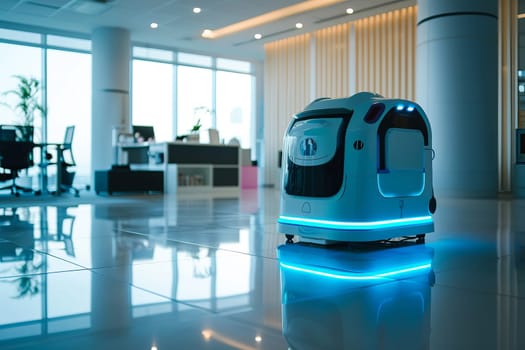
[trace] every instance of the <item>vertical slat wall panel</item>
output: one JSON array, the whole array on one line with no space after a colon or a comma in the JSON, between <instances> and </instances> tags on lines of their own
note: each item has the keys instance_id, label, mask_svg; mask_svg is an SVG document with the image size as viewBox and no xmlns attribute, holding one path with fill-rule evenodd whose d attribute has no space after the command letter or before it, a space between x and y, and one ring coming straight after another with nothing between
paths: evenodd
<instances>
[{"instance_id":1,"label":"vertical slat wall panel","mask_svg":"<svg viewBox=\"0 0 525 350\"><path fill-rule=\"evenodd\" d=\"M278 153L282 148L283 137L292 115L302 110L310 101L310 34L298 36L277 41L265 45L265 82L264 145L264 184L279 185Z\"/></svg>"},{"instance_id":2,"label":"vertical slat wall panel","mask_svg":"<svg viewBox=\"0 0 525 350\"><path fill-rule=\"evenodd\" d=\"M381 67L381 62L383 53L380 46L381 38L380 28L381 24L380 18L381 14L372 18L373 22L372 30L374 35L373 43L374 47L373 54L375 59L373 60L374 64L373 72L374 77L373 84L379 92L381 89L381 82L383 78L380 71Z\"/></svg>"},{"instance_id":3,"label":"vertical slat wall panel","mask_svg":"<svg viewBox=\"0 0 525 350\"><path fill-rule=\"evenodd\" d=\"M282 147L282 138L292 115L301 110L311 101L312 90L316 97L341 97L348 96L350 88L350 80L355 81L355 90L376 92L386 97L415 99L415 63L417 8L413 6L323 29L313 33L285 39L266 44L265 49L264 161L264 184L279 186L280 171L277 167L278 161L278 152ZM353 32L355 52L350 52L350 31ZM350 67L350 54L355 62L355 66Z\"/></svg>"},{"instance_id":4,"label":"vertical slat wall panel","mask_svg":"<svg viewBox=\"0 0 525 350\"><path fill-rule=\"evenodd\" d=\"M392 87L392 93L399 92L400 96L407 97L406 88L406 72L406 52L403 46L406 30L406 21L396 21L392 15L393 36L394 50L394 56L392 62L392 69L394 73L394 83ZM407 14L407 9L403 9L399 10L401 18L406 18Z\"/></svg>"},{"instance_id":5,"label":"vertical slat wall panel","mask_svg":"<svg viewBox=\"0 0 525 350\"><path fill-rule=\"evenodd\" d=\"M356 67L351 68L355 69L356 79L356 90L376 92L386 97L415 99L415 59L416 49L415 45L417 16L416 6L410 7L354 21L356 44Z\"/></svg>"},{"instance_id":6,"label":"vertical slat wall panel","mask_svg":"<svg viewBox=\"0 0 525 350\"><path fill-rule=\"evenodd\" d=\"M388 81L392 81L394 79L382 79L382 77L387 76L386 62L392 59L384 59L387 57L392 57L389 54L389 49L392 45L387 45L387 33L386 29L387 23L387 14L381 14L379 23L380 35L379 33L380 41L380 52L385 53L379 56L380 64L380 77L379 81L380 87L382 91L389 91L387 85L388 85Z\"/></svg>"},{"instance_id":7,"label":"vertical slat wall panel","mask_svg":"<svg viewBox=\"0 0 525 350\"><path fill-rule=\"evenodd\" d=\"M314 32L315 40L315 74L316 76L315 97L332 97L332 98L348 96L349 90L349 49L350 45L349 40L350 27L349 23L345 23Z\"/></svg>"},{"instance_id":8,"label":"vertical slat wall panel","mask_svg":"<svg viewBox=\"0 0 525 350\"><path fill-rule=\"evenodd\" d=\"M407 74L409 83L410 83L406 93L407 98L415 100L415 87L416 81L415 77L416 55L416 42L417 20L417 16L416 7L412 7L408 9L408 14L406 20L408 29L407 32L407 47L405 52L409 53L411 54L407 54L408 64Z\"/></svg>"}]
</instances>

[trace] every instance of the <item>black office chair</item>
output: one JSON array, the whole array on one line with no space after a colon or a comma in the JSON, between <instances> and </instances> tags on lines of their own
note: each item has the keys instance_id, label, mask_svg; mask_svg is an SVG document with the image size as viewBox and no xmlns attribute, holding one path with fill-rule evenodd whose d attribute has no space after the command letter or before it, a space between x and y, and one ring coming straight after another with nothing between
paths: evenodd
<instances>
[{"instance_id":1,"label":"black office chair","mask_svg":"<svg viewBox=\"0 0 525 350\"><path fill-rule=\"evenodd\" d=\"M16 182L16 180L19 176L20 171L23 170L28 169L34 165L33 156L33 142L23 141L0 141L0 166L4 171L0 176L0 180L11 180L11 184L7 186L0 188L0 190L10 189L12 194L16 196L20 196L20 192L36 192L32 188L20 186Z\"/></svg>"},{"instance_id":2,"label":"black office chair","mask_svg":"<svg viewBox=\"0 0 525 350\"><path fill-rule=\"evenodd\" d=\"M76 165L72 150L72 145L75 128L75 126L68 126L66 129L63 143L58 146L57 152L58 158L57 162L61 162L58 168L60 172L60 191L65 192L72 192L75 196L79 196L79 190L73 186L73 183L76 172L70 171L69 172L68 168L75 167Z\"/></svg>"}]
</instances>

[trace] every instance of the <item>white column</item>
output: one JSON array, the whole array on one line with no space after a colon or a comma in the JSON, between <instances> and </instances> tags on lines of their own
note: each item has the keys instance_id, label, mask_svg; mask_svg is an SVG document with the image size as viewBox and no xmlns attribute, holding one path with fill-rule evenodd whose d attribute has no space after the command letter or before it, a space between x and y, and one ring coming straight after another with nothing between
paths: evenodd
<instances>
[{"instance_id":1,"label":"white column","mask_svg":"<svg viewBox=\"0 0 525 350\"><path fill-rule=\"evenodd\" d=\"M498 0L418 0L416 98L430 118L433 134L433 144L436 154L433 165L434 175L434 184L436 195L445 195L475 197L492 197L497 195L498 189L498 13Z\"/></svg>"},{"instance_id":2,"label":"white column","mask_svg":"<svg viewBox=\"0 0 525 350\"><path fill-rule=\"evenodd\" d=\"M112 27L101 27L93 30L92 41L92 167L93 171L109 169L115 160L115 152L112 138L114 127L123 132L131 131L129 106L131 51L130 34L127 29Z\"/></svg>"}]
</instances>

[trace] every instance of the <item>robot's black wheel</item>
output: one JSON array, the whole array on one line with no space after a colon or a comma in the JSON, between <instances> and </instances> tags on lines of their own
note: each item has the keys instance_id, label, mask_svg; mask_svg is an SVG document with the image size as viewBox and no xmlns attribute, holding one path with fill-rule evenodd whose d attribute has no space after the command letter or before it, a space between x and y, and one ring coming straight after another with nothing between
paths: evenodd
<instances>
[{"instance_id":1,"label":"robot's black wheel","mask_svg":"<svg viewBox=\"0 0 525 350\"><path fill-rule=\"evenodd\" d=\"M416 235L416 243L421 244L425 243L425 234L420 234Z\"/></svg>"},{"instance_id":2,"label":"robot's black wheel","mask_svg":"<svg viewBox=\"0 0 525 350\"><path fill-rule=\"evenodd\" d=\"M434 214L437 208L437 202L435 197L433 195L429 201L429 212L432 214Z\"/></svg>"},{"instance_id":3,"label":"robot's black wheel","mask_svg":"<svg viewBox=\"0 0 525 350\"><path fill-rule=\"evenodd\" d=\"M429 284L431 287L435 285L436 278L435 276L435 272L432 270L429 274Z\"/></svg>"},{"instance_id":4,"label":"robot's black wheel","mask_svg":"<svg viewBox=\"0 0 525 350\"><path fill-rule=\"evenodd\" d=\"M288 243L286 244L293 243L293 241L294 235L288 234L285 235L286 239L286 243Z\"/></svg>"}]
</instances>

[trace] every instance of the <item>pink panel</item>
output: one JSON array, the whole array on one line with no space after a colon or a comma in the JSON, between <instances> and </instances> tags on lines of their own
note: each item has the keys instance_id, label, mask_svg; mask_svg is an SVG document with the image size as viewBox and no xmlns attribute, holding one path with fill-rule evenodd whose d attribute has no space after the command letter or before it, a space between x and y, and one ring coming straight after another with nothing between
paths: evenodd
<instances>
[{"instance_id":1,"label":"pink panel","mask_svg":"<svg viewBox=\"0 0 525 350\"><path fill-rule=\"evenodd\" d=\"M257 177L257 167L253 166L242 166L241 169L241 189L257 188L258 184Z\"/></svg>"}]
</instances>

